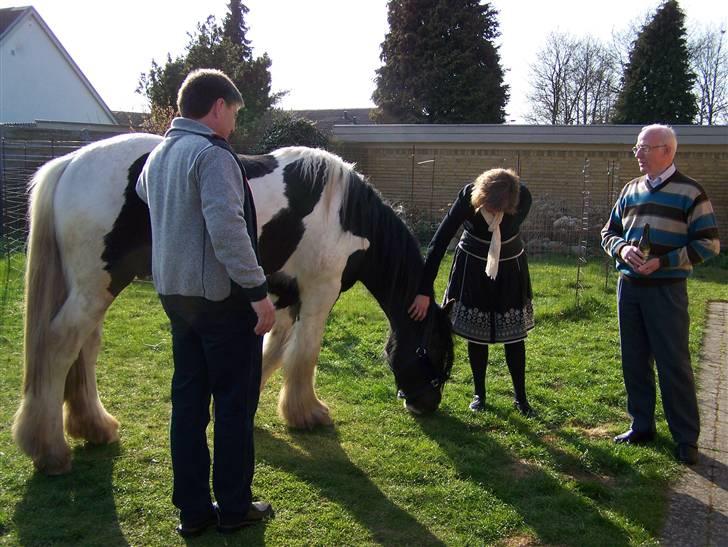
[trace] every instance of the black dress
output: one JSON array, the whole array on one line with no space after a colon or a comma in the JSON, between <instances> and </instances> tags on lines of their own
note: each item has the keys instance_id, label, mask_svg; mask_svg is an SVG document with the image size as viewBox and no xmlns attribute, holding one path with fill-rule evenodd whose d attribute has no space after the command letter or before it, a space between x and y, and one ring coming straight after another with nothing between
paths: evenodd
<instances>
[{"instance_id":1,"label":"black dress","mask_svg":"<svg viewBox=\"0 0 728 547\"><path fill-rule=\"evenodd\" d=\"M521 183L517 213L504 215L500 225L501 237L501 249L498 273L495 280L491 280L485 272L485 268L491 235L484 217L471 205L472 182L463 188L447 214L442 221L429 246L420 290L421 294L433 295L433 285L440 263L449 243L462 224L464 230L455 253L443 304L452 299L456 300L450 313L453 331L469 341L483 344L516 342L525 339L534 325L532 301L532 291L527 260L519 230L521 224L528 214L531 204L531 194L525 186Z\"/></svg>"}]
</instances>

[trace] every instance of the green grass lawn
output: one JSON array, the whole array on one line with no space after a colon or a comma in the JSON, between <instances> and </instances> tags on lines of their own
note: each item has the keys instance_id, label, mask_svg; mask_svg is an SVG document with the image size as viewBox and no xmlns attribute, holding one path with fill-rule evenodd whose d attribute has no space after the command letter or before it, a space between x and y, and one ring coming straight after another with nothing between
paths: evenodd
<instances>
[{"instance_id":1,"label":"green grass lawn","mask_svg":"<svg viewBox=\"0 0 728 547\"><path fill-rule=\"evenodd\" d=\"M465 344L456 340L456 363L439 412L419 419L408 414L396 398L393 378L382 356L388 326L381 310L360 284L341 297L329 319L317 377L318 395L330 405L335 426L311 431L289 430L275 413L280 378L276 374L263 392L257 418L255 496L273 502L277 515L270 523L224 538L211 530L190 545L360 545L364 544L453 545L605 545L656 544L666 507L666 488L681 470L672 458L672 442L662 415L658 417L658 442L647 447L615 446L610 438L628 426L620 365L614 288L616 277L612 271L607 279L601 259L587 266L576 307L574 260L531 260L537 325L527 341L527 385L537 417L525 420L512 407L510 380L500 345L491 352L486 413L473 414L467 408L472 393ZM21 257L9 263L1 263L0 403L0 545L183 545L173 531L177 516L170 500L171 478L168 445L169 390L171 363L168 324L150 284L137 282L124 293L109 311L98 371L99 391L107 409L121 421L121 443L96 448L73 440L73 472L63 477L46 477L35 473L31 463L12 443L10 429L21 387ZM726 262L699 268L690 283L691 313L691 350L697 363L707 299L728 299ZM438 295L442 294L448 262L438 278Z\"/></svg>"}]
</instances>

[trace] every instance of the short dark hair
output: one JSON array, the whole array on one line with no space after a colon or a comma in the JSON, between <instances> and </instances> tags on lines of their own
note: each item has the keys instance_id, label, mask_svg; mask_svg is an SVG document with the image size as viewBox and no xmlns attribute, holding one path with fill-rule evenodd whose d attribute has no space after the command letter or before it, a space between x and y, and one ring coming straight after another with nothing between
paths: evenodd
<instances>
[{"instance_id":1,"label":"short dark hair","mask_svg":"<svg viewBox=\"0 0 728 547\"><path fill-rule=\"evenodd\" d=\"M510 169L497 168L486 171L476 178L471 196L471 202L476 210L485 207L495 211L501 211L511 214L516 212L519 200L520 186L520 180L518 174Z\"/></svg>"},{"instance_id":2,"label":"short dark hair","mask_svg":"<svg viewBox=\"0 0 728 547\"><path fill-rule=\"evenodd\" d=\"M179 90L177 98L178 109L181 116L194 119L202 118L209 113L214 103L221 97L229 105L243 105L244 101L240 92L230 78L221 71L214 69L198 69L193 71L186 77Z\"/></svg>"}]
</instances>

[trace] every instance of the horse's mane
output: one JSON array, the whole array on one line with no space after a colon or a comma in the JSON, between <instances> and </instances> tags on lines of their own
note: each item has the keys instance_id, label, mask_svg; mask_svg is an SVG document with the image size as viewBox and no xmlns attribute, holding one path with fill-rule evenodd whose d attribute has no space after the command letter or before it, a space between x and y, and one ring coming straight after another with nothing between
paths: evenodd
<instances>
[{"instance_id":1,"label":"horse's mane","mask_svg":"<svg viewBox=\"0 0 728 547\"><path fill-rule=\"evenodd\" d=\"M340 211L340 220L343 228L369 240L370 244L363 280L371 292L384 304L401 304L404 300L408 305L417 292L423 268L423 261L418 242L404 221L381 195L379 191L360 174L351 168L348 173L347 181Z\"/></svg>"},{"instance_id":2,"label":"horse's mane","mask_svg":"<svg viewBox=\"0 0 728 547\"><path fill-rule=\"evenodd\" d=\"M355 169L355 165L325 150L303 147L286 147L272 153L282 163L292 160L297 162L297 167L305 180L325 182L322 199L329 200L334 192L342 192L341 206L339 210L339 220L343 229L369 240L370 244L361 279L381 304L398 305L405 301L410 301L417 292L423 266L423 262L418 242L406 224L373 186Z\"/></svg>"},{"instance_id":3,"label":"horse's mane","mask_svg":"<svg viewBox=\"0 0 728 547\"><path fill-rule=\"evenodd\" d=\"M423 261L418 242L403 219L398 215L388 202L384 200L378 190L354 170L350 172L348 185L341 211L341 222L345 229L363 229L370 242L377 268L381 267L381 272L386 272L385 284L409 297L415 295L419 284L423 266Z\"/></svg>"}]
</instances>

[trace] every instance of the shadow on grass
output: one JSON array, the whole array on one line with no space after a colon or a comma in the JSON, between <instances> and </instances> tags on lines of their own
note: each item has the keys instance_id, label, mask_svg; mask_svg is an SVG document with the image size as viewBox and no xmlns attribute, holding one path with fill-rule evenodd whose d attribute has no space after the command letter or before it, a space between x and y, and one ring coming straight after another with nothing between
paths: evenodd
<instances>
[{"instance_id":1,"label":"shadow on grass","mask_svg":"<svg viewBox=\"0 0 728 547\"><path fill-rule=\"evenodd\" d=\"M294 475L314 488L324 497L340 505L362 526L369 530L374 543L388 545L444 545L441 541L408 513L390 501L359 467L353 464L341 446L337 431L331 429L326 431L304 432L291 432L292 444L280 440L265 431L256 430L256 458L272 466Z\"/></svg>"},{"instance_id":2,"label":"shadow on grass","mask_svg":"<svg viewBox=\"0 0 728 547\"><path fill-rule=\"evenodd\" d=\"M570 445L578 455L587 454L591 465L586 466L580 458L548 443L541 442L553 456L560 472L570 477L575 481L577 490L586 497L590 498L604 510L625 516L632 522L639 525L652 536L656 537L663 521L665 505L664 498L660 494L664 492L666 481L654 475L654 466L647 466L647 472L641 472L641 466L634 466L634 458L627 455L628 452L641 452L637 459L645 458L647 460L656 458L655 453L671 453L674 445L668 436L658 435L655 441L647 446L615 446L611 438L606 439L606 442L593 440L573 432L559 431L555 434L564 442ZM528 437L534 442L538 442L540 438L529 431Z\"/></svg>"},{"instance_id":3,"label":"shadow on grass","mask_svg":"<svg viewBox=\"0 0 728 547\"><path fill-rule=\"evenodd\" d=\"M513 453L498 442L485 429L473 430L472 424L467 424L452 416L440 414L433 418L417 419L422 431L441 447L461 476L491 491L502 501L512 507L522 516L524 526L533 530L541 543L565 545L623 545L631 543L629 534L603 516L594 500L606 492L588 480L577 490L585 495L586 499L568 488L563 479L539 466L514 457ZM515 424L519 433L525 434L535 446L545 448L555 458L557 470L581 468L578 459L545 442L531 430L530 426L524 421L521 425ZM503 411L503 418L510 421L507 412Z\"/></svg>"},{"instance_id":4,"label":"shadow on grass","mask_svg":"<svg viewBox=\"0 0 728 547\"><path fill-rule=\"evenodd\" d=\"M74 467L69 474L51 477L35 472L28 481L22 500L16 505L14 517L21 545L73 545L124 546L129 545L120 528L114 498L112 481L114 461L119 452L119 444L89 447L79 447L73 450Z\"/></svg>"}]
</instances>

